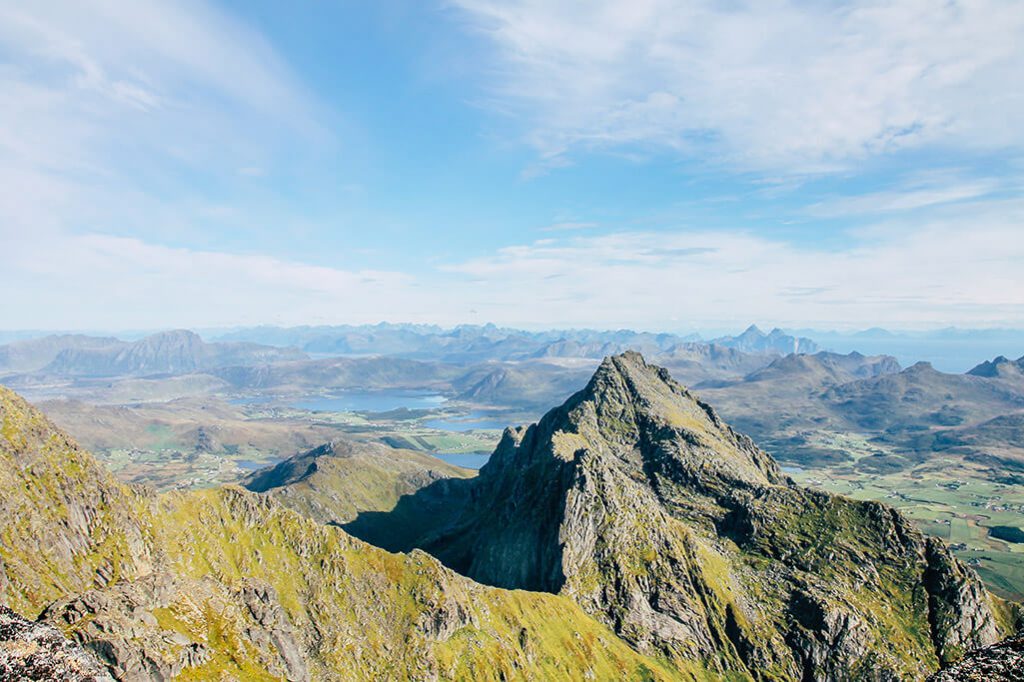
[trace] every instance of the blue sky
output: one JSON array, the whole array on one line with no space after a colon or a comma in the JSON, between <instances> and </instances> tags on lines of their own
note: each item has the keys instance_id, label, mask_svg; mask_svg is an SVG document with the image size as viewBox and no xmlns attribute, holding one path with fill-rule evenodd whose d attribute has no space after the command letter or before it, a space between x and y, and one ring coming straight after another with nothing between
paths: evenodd
<instances>
[{"instance_id":1,"label":"blue sky","mask_svg":"<svg viewBox=\"0 0 1024 682\"><path fill-rule=\"evenodd\" d=\"M396 321L614 327L682 331L761 324L833 328L1024 327L1024 5L1018 2L734 2L508 0L259 2L0 1L0 275L2 325L7 328L135 328Z\"/></svg>"}]
</instances>

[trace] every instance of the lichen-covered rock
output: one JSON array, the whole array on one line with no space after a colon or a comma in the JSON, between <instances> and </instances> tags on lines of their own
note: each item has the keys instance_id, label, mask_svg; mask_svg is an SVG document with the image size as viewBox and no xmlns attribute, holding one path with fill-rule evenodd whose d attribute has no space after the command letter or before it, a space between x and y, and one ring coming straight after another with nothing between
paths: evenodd
<instances>
[{"instance_id":1,"label":"lichen-covered rock","mask_svg":"<svg viewBox=\"0 0 1024 682\"><path fill-rule=\"evenodd\" d=\"M58 630L51 625L29 621L6 607L0 605L0 680L41 680L67 682L113 682L114 679L92 654L67 638Z\"/></svg>"}]
</instances>

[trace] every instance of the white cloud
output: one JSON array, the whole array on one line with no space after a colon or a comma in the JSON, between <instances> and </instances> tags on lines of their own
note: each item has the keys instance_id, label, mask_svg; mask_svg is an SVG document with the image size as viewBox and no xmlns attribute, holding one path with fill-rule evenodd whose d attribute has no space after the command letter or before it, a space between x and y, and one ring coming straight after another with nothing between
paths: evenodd
<instances>
[{"instance_id":1,"label":"white cloud","mask_svg":"<svg viewBox=\"0 0 1024 682\"><path fill-rule=\"evenodd\" d=\"M450 269L474 280L472 305L481 310L516 311L518 321L538 325L630 326L665 330L676 319L689 326L735 326L748 320L768 319L778 324L854 328L878 325L910 327L1024 325L1024 241L1021 237L1024 202L1014 201L958 205L924 220L887 221L858 232L857 242L841 250L806 248L744 232L681 231L672 233L629 232L504 248L493 256L453 265Z\"/></svg>"},{"instance_id":2,"label":"white cloud","mask_svg":"<svg viewBox=\"0 0 1024 682\"><path fill-rule=\"evenodd\" d=\"M268 256L202 251L149 244L137 239L92 234L65 238L57 250L44 240L25 241L0 255L0 285L5 293L2 301L5 326L37 328L165 328L171 326L217 326L226 324L265 323L299 324L325 320L375 322L394 313L415 320L434 305L428 294L418 289L412 277L395 271L351 270L287 261Z\"/></svg>"},{"instance_id":3,"label":"white cloud","mask_svg":"<svg viewBox=\"0 0 1024 682\"><path fill-rule=\"evenodd\" d=\"M870 156L937 143L953 149L986 150L1024 147L1024 91L1018 85L1024 69L1024 4L1014 0L934 1L813 3L790 0L726 3L709 0L602 0L585 4L568 0L452 0L493 44L497 53L489 79L494 105L528 123L527 137L548 163L561 164L574 149L649 146L704 160L720 160L737 167L798 173L835 169Z\"/></svg>"},{"instance_id":4,"label":"white cloud","mask_svg":"<svg viewBox=\"0 0 1024 682\"><path fill-rule=\"evenodd\" d=\"M838 251L804 247L742 231L616 232L602 235L576 234L502 248L492 254L416 273L322 266L265 256L165 247L134 239L92 234L65 238L57 249L47 239L27 238L0 252L0 316L10 328L152 328L246 324L372 323L384 320L450 324L491 321L512 326L634 328L653 330L736 327L758 319L782 325L856 329L878 325L900 328L1024 326L1024 238L1024 200L959 203L934 209L930 217L878 222L857 232L855 242Z\"/></svg>"}]
</instances>

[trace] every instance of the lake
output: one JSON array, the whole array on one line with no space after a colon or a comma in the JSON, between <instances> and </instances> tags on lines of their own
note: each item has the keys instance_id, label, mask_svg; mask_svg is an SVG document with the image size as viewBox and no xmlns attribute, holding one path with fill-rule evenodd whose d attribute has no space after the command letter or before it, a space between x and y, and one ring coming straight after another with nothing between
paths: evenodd
<instances>
[{"instance_id":1,"label":"lake","mask_svg":"<svg viewBox=\"0 0 1024 682\"><path fill-rule=\"evenodd\" d=\"M475 469L480 469L489 460L490 454L465 453L455 454L434 453L434 456L450 464L466 468Z\"/></svg>"},{"instance_id":2,"label":"lake","mask_svg":"<svg viewBox=\"0 0 1024 682\"><path fill-rule=\"evenodd\" d=\"M284 460L280 458L275 458L273 459L256 461L256 460L238 459L234 460L236 465L243 469L250 471L258 470L267 467L273 466Z\"/></svg>"}]
</instances>

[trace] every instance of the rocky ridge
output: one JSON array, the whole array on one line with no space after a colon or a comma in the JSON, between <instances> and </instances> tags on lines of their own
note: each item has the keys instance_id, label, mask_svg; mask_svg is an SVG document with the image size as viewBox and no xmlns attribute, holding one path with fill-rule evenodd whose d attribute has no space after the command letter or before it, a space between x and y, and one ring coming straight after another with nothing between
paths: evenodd
<instances>
[{"instance_id":1,"label":"rocky ridge","mask_svg":"<svg viewBox=\"0 0 1024 682\"><path fill-rule=\"evenodd\" d=\"M392 555L285 508L269 497L235 487L162 495L117 484L104 469L15 394L0 387L0 470L4 494L0 498L0 599L22 615L56 627L121 680L212 679L450 679L695 679L697 668L675 669L639 654L565 597L509 591L483 586L450 571L424 552Z\"/></svg>"},{"instance_id":2,"label":"rocky ridge","mask_svg":"<svg viewBox=\"0 0 1024 682\"><path fill-rule=\"evenodd\" d=\"M999 643L970 652L959 662L929 677L928 682L1014 682L1024 679L1024 636L1015 636Z\"/></svg>"}]
</instances>

